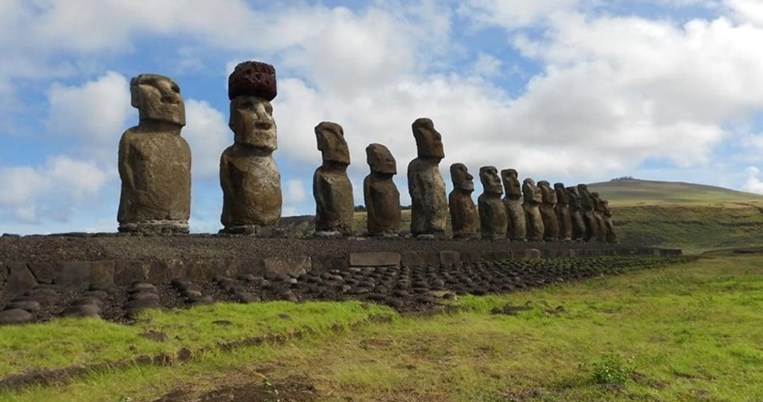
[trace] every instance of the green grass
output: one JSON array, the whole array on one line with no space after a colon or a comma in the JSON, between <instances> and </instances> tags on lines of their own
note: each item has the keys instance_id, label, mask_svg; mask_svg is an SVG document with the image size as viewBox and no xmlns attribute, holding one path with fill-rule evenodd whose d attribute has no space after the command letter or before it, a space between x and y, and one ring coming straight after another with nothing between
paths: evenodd
<instances>
[{"instance_id":1,"label":"green grass","mask_svg":"<svg viewBox=\"0 0 763 402\"><path fill-rule=\"evenodd\" d=\"M686 204L705 204L736 202L763 202L763 195L737 191L720 187L680 182L668 182L631 179L632 180L619 180L589 184L588 187L590 192L599 192L602 198L609 200L611 206L638 205Z\"/></svg>"},{"instance_id":2,"label":"green grass","mask_svg":"<svg viewBox=\"0 0 763 402\"><path fill-rule=\"evenodd\" d=\"M446 314L396 317L387 323L364 319L371 315L390 314L388 309L368 309L357 303L283 304L261 311L232 311L225 319L238 323L250 322L253 328L268 320L273 324L266 331L287 331L306 326L319 328L302 338L227 351L214 349L194 354L193 361L168 367L140 366L95 373L66 386L32 388L18 393L0 393L0 400L62 401L77 400L153 400L177 387L198 393L226 384L258 383L266 376L276 389L287 390L296 378L315 387L319 400L524 401L712 400L717 401L763 400L763 292L763 256L718 256L652 270L631 271L622 275L497 296L460 297ZM181 327L192 315L196 321L212 320L211 310L196 309L178 313L173 325L162 326L162 318L155 316L137 331L160 328L171 337L199 330L198 343L205 344L216 338L219 328L200 323L194 330ZM514 315L491 315L491 309L509 304L529 308ZM5 358L36 346L23 342L0 350ZM327 330L338 317L363 324ZM7 339L8 331L32 327L0 327L0 339ZM613 381L602 381L602 373L618 369ZM288 310L289 319L273 319L276 310ZM65 338L67 342L86 344L88 340ZM225 337L252 333L253 329L234 334L232 329ZM102 352L95 352L90 358L97 361ZM55 323L33 327L40 331Z\"/></svg>"}]
</instances>

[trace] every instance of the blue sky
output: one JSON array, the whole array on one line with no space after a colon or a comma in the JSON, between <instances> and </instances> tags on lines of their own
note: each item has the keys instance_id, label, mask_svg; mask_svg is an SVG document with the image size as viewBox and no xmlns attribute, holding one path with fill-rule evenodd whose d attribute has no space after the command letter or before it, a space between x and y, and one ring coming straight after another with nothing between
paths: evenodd
<instances>
[{"instance_id":1,"label":"blue sky","mask_svg":"<svg viewBox=\"0 0 763 402\"><path fill-rule=\"evenodd\" d=\"M659 180L696 182L763 194L763 51L763 2L756 0L486 0L452 1L414 0L337 1L153 0L149 2L122 0L0 0L0 173L0 232L29 234L71 231L115 231L119 186L116 164L118 139L126 129L137 124L137 112L129 104L129 78L141 73L160 73L176 79L186 103L187 125L182 132L193 152L192 232L213 232L218 229L222 198L218 177L219 156L234 138L228 127L227 75L239 61L267 61L277 68L279 96L273 101L280 146L274 155L282 176L285 215L313 213L311 177L321 160L312 128L323 120L343 125L353 162L349 169L357 204L362 203L362 179L368 172L364 149L371 142L385 143L397 159L402 203L409 203L404 170L416 151L410 125L417 117L431 117L443 137L446 157L440 165L450 191L448 165L461 161L475 174L483 165L517 169L522 177L570 183L603 181L622 176Z\"/></svg>"}]
</instances>

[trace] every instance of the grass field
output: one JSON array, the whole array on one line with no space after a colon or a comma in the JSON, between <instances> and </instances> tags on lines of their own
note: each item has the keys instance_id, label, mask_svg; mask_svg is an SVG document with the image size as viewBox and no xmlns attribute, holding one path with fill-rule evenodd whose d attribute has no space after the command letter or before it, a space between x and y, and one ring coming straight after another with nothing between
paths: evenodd
<instances>
[{"instance_id":1,"label":"grass field","mask_svg":"<svg viewBox=\"0 0 763 402\"><path fill-rule=\"evenodd\" d=\"M265 304L241 306L217 306L171 313L150 313L138 326L124 326L97 321L77 322L65 320L50 324L0 328L0 352L5 360L1 372L8 374L31 366L46 367L119 359L132 354L171 351L183 346L197 350L189 361L166 366L133 364L117 369L100 369L67 385L37 387L0 394L0 401L151 401L173 391L187 401L220 386L235 388L254 383L271 400L504 401L682 400L745 401L763 400L763 288L763 255L732 256L720 255L682 264L499 296L461 297L445 313L423 316L401 316L383 307L346 303ZM231 350L208 346L245 336L288 334L300 330L305 335ZM148 340L137 335L152 330L167 335L164 341ZM492 314L491 309L508 305L514 315ZM112 341L95 337L106 332L112 332Z\"/></svg>"}]
</instances>

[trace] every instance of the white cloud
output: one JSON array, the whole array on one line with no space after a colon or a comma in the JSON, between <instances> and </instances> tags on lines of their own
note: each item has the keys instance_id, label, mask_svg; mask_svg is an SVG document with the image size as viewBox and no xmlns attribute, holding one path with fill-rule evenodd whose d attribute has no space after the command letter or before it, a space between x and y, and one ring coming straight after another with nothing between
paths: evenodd
<instances>
[{"instance_id":1,"label":"white cloud","mask_svg":"<svg viewBox=\"0 0 763 402\"><path fill-rule=\"evenodd\" d=\"M761 181L759 177L760 171L757 167L751 166L745 169L745 173L747 174L747 178L745 182L742 187L743 190L754 193L763 194L763 181Z\"/></svg>"},{"instance_id":2,"label":"white cloud","mask_svg":"<svg viewBox=\"0 0 763 402\"><path fill-rule=\"evenodd\" d=\"M66 221L76 207L84 205L93 196L110 180L116 177L116 172L103 170L91 162L77 160L64 156L57 156L48 160L44 166L36 168L27 166L0 167L0 182L4 183L5 190L0 194L0 215L8 219L25 223L32 223L45 219L52 219L56 221Z\"/></svg>"},{"instance_id":3,"label":"white cloud","mask_svg":"<svg viewBox=\"0 0 763 402\"><path fill-rule=\"evenodd\" d=\"M535 0L531 1L521 0L472 0L461 5L460 13L471 18L480 23L500 26L511 30L529 26L545 20L552 14L572 10L579 4L579 0Z\"/></svg>"},{"instance_id":4,"label":"white cloud","mask_svg":"<svg viewBox=\"0 0 763 402\"><path fill-rule=\"evenodd\" d=\"M81 141L81 148L92 155L96 155L101 160L113 161L120 135L128 128L127 120L131 115L138 116L130 104L129 84L124 76L117 72L109 71L93 81L89 81L77 86L66 86L55 82L48 91L48 100L50 107L47 129L52 135L77 138Z\"/></svg>"},{"instance_id":5,"label":"white cloud","mask_svg":"<svg viewBox=\"0 0 763 402\"><path fill-rule=\"evenodd\" d=\"M227 119L222 113L204 101L190 99L185 101L187 121L187 126L183 129L182 134L189 144L192 154L192 179L209 179L219 177L219 163L221 154L227 146L233 143L233 135L227 125Z\"/></svg>"},{"instance_id":6,"label":"white cloud","mask_svg":"<svg viewBox=\"0 0 763 402\"><path fill-rule=\"evenodd\" d=\"M751 23L758 26L763 26L763 4L758 0L725 0L725 6L730 9L733 16L742 23Z\"/></svg>"}]
</instances>

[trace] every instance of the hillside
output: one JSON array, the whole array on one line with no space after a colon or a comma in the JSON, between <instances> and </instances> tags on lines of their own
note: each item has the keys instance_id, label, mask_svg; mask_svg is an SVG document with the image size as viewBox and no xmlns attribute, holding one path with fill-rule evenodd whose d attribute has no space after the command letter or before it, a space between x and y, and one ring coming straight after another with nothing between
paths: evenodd
<instances>
[{"instance_id":1,"label":"hillside","mask_svg":"<svg viewBox=\"0 0 763 402\"><path fill-rule=\"evenodd\" d=\"M763 201L763 196L756 194L732 190L726 188L713 186L680 182L669 182L632 179L625 179L606 182L592 183L588 185L590 191L595 191L601 193L602 197L610 201L610 205L635 205L658 204L697 204L758 201Z\"/></svg>"}]
</instances>

